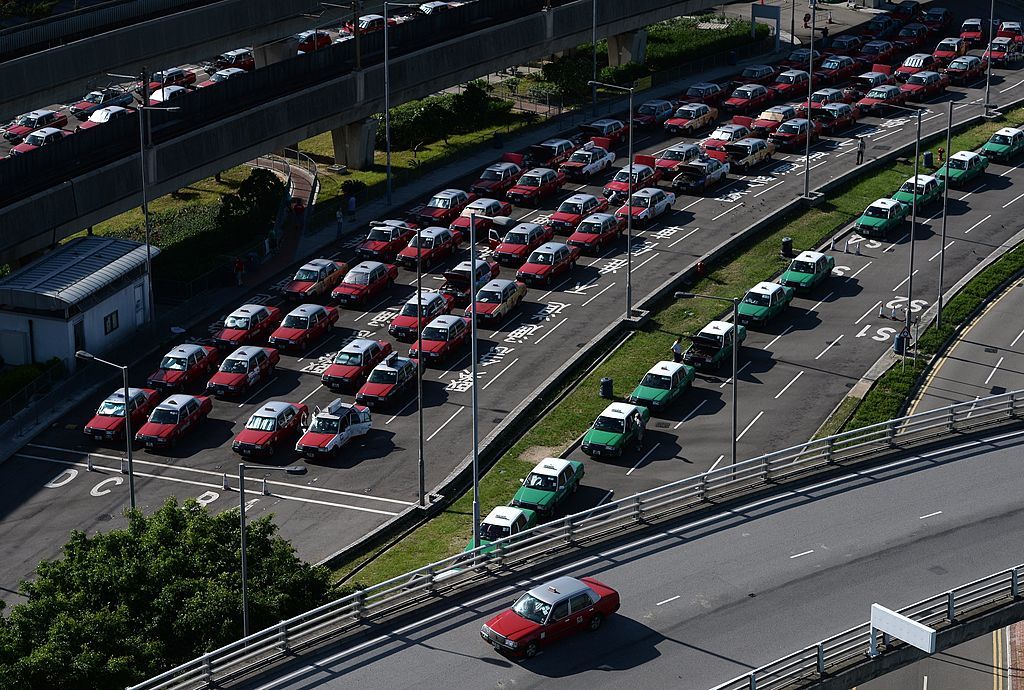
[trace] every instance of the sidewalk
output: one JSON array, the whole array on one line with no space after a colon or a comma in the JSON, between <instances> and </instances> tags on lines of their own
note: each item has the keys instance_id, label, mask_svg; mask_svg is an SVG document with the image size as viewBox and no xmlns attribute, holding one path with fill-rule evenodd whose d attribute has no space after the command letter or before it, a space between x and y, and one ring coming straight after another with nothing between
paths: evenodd
<instances>
[{"instance_id":1,"label":"sidewalk","mask_svg":"<svg viewBox=\"0 0 1024 690\"><path fill-rule=\"evenodd\" d=\"M846 30L870 20L873 15L883 11L860 6L864 0L858 0L857 7L849 7L847 3L828 4L818 3L815 15L815 43L819 45L822 38L822 29L828 27L830 38ZM792 35L796 37L795 45L805 45L810 42L811 29L803 27L803 16L811 11L807 0L764 0L762 4L781 7L780 41L783 47L789 47ZM724 12L726 16L735 17L750 21L750 5L745 3L725 5ZM772 26L771 22L761 19L761 23ZM927 1L920 4L927 6Z\"/></svg>"}]
</instances>

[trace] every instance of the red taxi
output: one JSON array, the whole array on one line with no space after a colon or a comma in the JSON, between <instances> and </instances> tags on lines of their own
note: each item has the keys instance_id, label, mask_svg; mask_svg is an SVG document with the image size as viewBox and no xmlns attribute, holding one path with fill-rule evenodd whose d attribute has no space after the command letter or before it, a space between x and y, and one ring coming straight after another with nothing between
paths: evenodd
<instances>
[{"instance_id":1,"label":"red taxi","mask_svg":"<svg viewBox=\"0 0 1024 690\"><path fill-rule=\"evenodd\" d=\"M106 398L100 405L93 416L83 429L83 434L96 441L107 441L125 438L125 389L119 389ZM159 394L152 389L128 388L129 418L133 429L138 428L159 401Z\"/></svg>"},{"instance_id":2,"label":"red taxi","mask_svg":"<svg viewBox=\"0 0 1024 690\"><path fill-rule=\"evenodd\" d=\"M184 394L174 394L156 406L150 414L148 419L135 434L135 440L149 449L165 449L173 447L185 434L206 419L212 409L212 399L206 396L195 396Z\"/></svg>"},{"instance_id":3,"label":"red taxi","mask_svg":"<svg viewBox=\"0 0 1024 690\"><path fill-rule=\"evenodd\" d=\"M308 416L308 407L303 403L293 403L278 401L271 401L262 405L259 410L251 415L244 428L236 437L232 443L231 450L244 457L257 456L273 456L278 446L299 433Z\"/></svg>"},{"instance_id":4,"label":"red taxi","mask_svg":"<svg viewBox=\"0 0 1024 690\"><path fill-rule=\"evenodd\" d=\"M218 369L206 384L207 394L219 397L223 396L244 394L263 381L271 377L281 358L277 349L246 346L237 349L222 361Z\"/></svg>"},{"instance_id":5,"label":"red taxi","mask_svg":"<svg viewBox=\"0 0 1024 690\"><path fill-rule=\"evenodd\" d=\"M164 392L175 392L200 382L214 369L219 357L217 348L190 343L176 347L164 355L157 369L147 377L147 386Z\"/></svg>"},{"instance_id":6,"label":"red taxi","mask_svg":"<svg viewBox=\"0 0 1024 690\"><path fill-rule=\"evenodd\" d=\"M363 338L356 338L349 342L339 351L335 355L332 362L321 376L322 383L331 390L335 390L357 387L365 381L371 370L391 353L393 348L388 341Z\"/></svg>"}]
</instances>

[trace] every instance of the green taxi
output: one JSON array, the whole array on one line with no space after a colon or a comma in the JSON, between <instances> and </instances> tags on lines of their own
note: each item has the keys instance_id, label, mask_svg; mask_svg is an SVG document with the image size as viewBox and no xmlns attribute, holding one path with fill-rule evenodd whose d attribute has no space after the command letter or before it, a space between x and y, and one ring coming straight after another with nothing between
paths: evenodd
<instances>
[{"instance_id":1,"label":"green taxi","mask_svg":"<svg viewBox=\"0 0 1024 690\"><path fill-rule=\"evenodd\" d=\"M791 303L795 293L794 288L771 282L760 282L748 291L740 303L738 309L738 316L740 324L764 325L775 318L785 310Z\"/></svg>"},{"instance_id":2,"label":"green taxi","mask_svg":"<svg viewBox=\"0 0 1024 690\"><path fill-rule=\"evenodd\" d=\"M539 463L522 482L522 486L513 497L512 506L518 508L534 511L541 520L550 519L558 509L578 488L584 475L584 467L582 462L555 458L546 458Z\"/></svg>"},{"instance_id":3,"label":"green taxi","mask_svg":"<svg viewBox=\"0 0 1024 690\"><path fill-rule=\"evenodd\" d=\"M582 451L590 457L617 457L622 455L627 444L632 443L637 450L642 448L646 424L649 420L650 414L647 408L633 404L621 403L612 403L599 415L582 439Z\"/></svg>"},{"instance_id":4,"label":"green taxi","mask_svg":"<svg viewBox=\"0 0 1024 690\"><path fill-rule=\"evenodd\" d=\"M732 323L723 321L712 321L704 327L695 335L690 337L691 345L683 354L683 362L699 369L712 370L720 368L723 362L731 361L734 336ZM746 326L738 325L735 331L735 339L738 346L742 346L746 336Z\"/></svg>"},{"instance_id":5,"label":"green taxi","mask_svg":"<svg viewBox=\"0 0 1024 690\"><path fill-rule=\"evenodd\" d=\"M944 188L944 183L934 176L928 175L918 175L916 179L912 177L905 181L898 191L892 195L893 199L909 206L913 204L916 189L918 209L942 200Z\"/></svg>"},{"instance_id":6,"label":"green taxi","mask_svg":"<svg viewBox=\"0 0 1024 690\"><path fill-rule=\"evenodd\" d=\"M864 237L885 237L894 229L900 226L905 220L912 207L893 199L879 199L869 205L855 223L854 231Z\"/></svg>"},{"instance_id":7,"label":"green taxi","mask_svg":"<svg viewBox=\"0 0 1024 690\"><path fill-rule=\"evenodd\" d=\"M804 251L799 254L790 264L787 270L779 277L778 282L797 291L809 291L827 279L835 268L835 262L834 257L816 251Z\"/></svg>"},{"instance_id":8,"label":"green taxi","mask_svg":"<svg viewBox=\"0 0 1024 690\"><path fill-rule=\"evenodd\" d=\"M629 402L656 411L663 410L677 400L691 385L695 377L695 369L691 366L680 363L665 361L660 361L646 373L639 384L629 396Z\"/></svg>"},{"instance_id":9,"label":"green taxi","mask_svg":"<svg viewBox=\"0 0 1024 690\"><path fill-rule=\"evenodd\" d=\"M1006 127L998 130L992 135L987 143L983 145L981 153L990 159L1003 162L1008 162L1024 151L1024 130L1011 127Z\"/></svg>"},{"instance_id":10,"label":"green taxi","mask_svg":"<svg viewBox=\"0 0 1024 690\"><path fill-rule=\"evenodd\" d=\"M936 171L936 177L944 181L948 178L951 187L961 187L983 174L989 165L989 159L972 151L959 151L951 156L946 163Z\"/></svg>"},{"instance_id":11,"label":"green taxi","mask_svg":"<svg viewBox=\"0 0 1024 690\"><path fill-rule=\"evenodd\" d=\"M497 506L480 522L479 543L484 553L489 553L494 550L493 543L504 538L513 536L536 525L538 521L536 512L529 509L510 506ZM464 551L469 551L473 549L473 541L471 538Z\"/></svg>"}]
</instances>

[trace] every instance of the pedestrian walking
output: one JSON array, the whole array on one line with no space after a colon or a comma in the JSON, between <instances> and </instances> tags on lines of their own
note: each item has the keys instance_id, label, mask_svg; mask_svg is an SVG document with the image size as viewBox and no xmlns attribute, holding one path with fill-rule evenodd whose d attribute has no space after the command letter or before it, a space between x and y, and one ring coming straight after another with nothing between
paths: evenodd
<instances>
[{"instance_id":1,"label":"pedestrian walking","mask_svg":"<svg viewBox=\"0 0 1024 690\"><path fill-rule=\"evenodd\" d=\"M236 282L238 286L242 286L243 282L243 277L245 270L245 263L241 257L236 257L234 260L233 268L236 278Z\"/></svg>"},{"instance_id":2,"label":"pedestrian walking","mask_svg":"<svg viewBox=\"0 0 1024 690\"><path fill-rule=\"evenodd\" d=\"M336 212L336 241L340 241L342 237L343 233L344 212L340 206Z\"/></svg>"},{"instance_id":3,"label":"pedestrian walking","mask_svg":"<svg viewBox=\"0 0 1024 690\"><path fill-rule=\"evenodd\" d=\"M681 344L681 338L677 337L673 343L671 347L674 362L678 363L682 362L683 351Z\"/></svg>"},{"instance_id":4,"label":"pedestrian walking","mask_svg":"<svg viewBox=\"0 0 1024 690\"><path fill-rule=\"evenodd\" d=\"M863 164L864 155L866 148L866 144L865 140L862 136L858 136L857 151L857 165Z\"/></svg>"},{"instance_id":5,"label":"pedestrian walking","mask_svg":"<svg viewBox=\"0 0 1024 690\"><path fill-rule=\"evenodd\" d=\"M829 30L827 26L822 28L822 48L828 48L829 42Z\"/></svg>"},{"instance_id":6,"label":"pedestrian walking","mask_svg":"<svg viewBox=\"0 0 1024 690\"><path fill-rule=\"evenodd\" d=\"M810 27L811 14L806 12L803 18L803 26L805 29L809 29Z\"/></svg>"},{"instance_id":7,"label":"pedestrian walking","mask_svg":"<svg viewBox=\"0 0 1024 690\"><path fill-rule=\"evenodd\" d=\"M347 203L347 209L348 219L350 222L354 222L356 217L356 199L354 194L350 194L348 198Z\"/></svg>"}]
</instances>

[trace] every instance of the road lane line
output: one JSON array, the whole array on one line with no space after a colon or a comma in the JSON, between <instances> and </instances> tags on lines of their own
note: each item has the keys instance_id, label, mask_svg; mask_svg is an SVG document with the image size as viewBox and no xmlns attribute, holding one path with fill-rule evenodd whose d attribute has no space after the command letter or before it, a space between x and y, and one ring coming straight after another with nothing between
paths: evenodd
<instances>
[{"instance_id":1,"label":"road lane line","mask_svg":"<svg viewBox=\"0 0 1024 690\"><path fill-rule=\"evenodd\" d=\"M551 328L550 330L535 341L535 344L538 344L545 338L566 322L569 319L566 316L563 320Z\"/></svg>"},{"instance_id":2,"label":"road lane line","mask_svg":"<svg viewBox=\"0 0 1024 690\"><path fill-rule=\"evenodd\" d=\"M323 384L319 384L317 387L312 390L304 397L300 401L300 403L304 403L311 397L321 389L324 388Z\"/></svg>"},{"instance_id":3,"label":"road lane line","mask_svg":"<svg viewBox=\"0 0 1024 690\"><path fill-rule=\"evenodd\" d=\"M911 277L915 276L919 271L919 269L915 269L909 277L903 280L896 286L892 290L892 292L895 292L901 288L905 284L909 281Z\"/></svg>"},{"instance_id":4,"label":"road lane line","mask_svg":"<svg viewBox=\"0 0 1024 690\"><path fill-rule=\"evenodd\" d=\"M337 337L336 335L332 335L318 345L312 349L307 351L301 358L297 359L297 362L301 362L308 358L311 358L312 353L321 348L325 346Z\"/></svg>"},{"instance_id":5,"label":"road lane line","mask_svg":"<svg viewBox=\"0 0 1024 690\"><path fill-rule=\"evenodd\" d=\"M983 183L976 188L966 193L962 196L956 200L963 200L984 188L986 183Z\"/></svg>"},{"instance_id":6,"label":"road lane line","mask_svg":"<svg viewBox=\"0 0 1024 690\"><path fill-rule=\"evenodd\" d=\"M373 307L359 315L360 316L355 317L354 321L359 321L364 317L371 313L377 312L379 307L384 304L390 300L390 297L384 299L379 302Z\"/></svg>"},{"instance_id":7,"label":"road lane line","mask_svg":"<svg viewBox=\"0 0 1024 690\"><path fill-rule=\"evenodd\" d=\"M275 375L264 384L245 400L236 407L240 408L247 404L248 404L266 388L272 384L276 380L277 376Z\"/></svg>"},{"instance_id":8,"label":"road lane line","mask_svg":"<svg viewBox=\"0 0 1024 690\"><path fill-rule=\"evenodd\" d=\"M644 463L651 454L660 446L660 442L654 445L628 472L627 470L626 476L631 475L640 465Z\"/></svg>"},{"instance_id":9,"label":"road lane line","mask_svg":"<svg viewBox=\"0 0 1024 690\"><path fill-rule=\"evenodd\" d=\"M782 337L789 333L793 329L793 325L790 325L781 333L775 337L775 338L762 348L763 350L767 350L773 345Z\"/></svg>"},{"instance_id":10,"label":"road lane line","mask_svg":"<svg viewBox=\"0 0 1024 690\"><path fill-rule=\"evenodd\" d=\"M642 262L638 265L633 267L632 271L636 271L647 263L661 255L658 253L654 253L651 257Z\"/></svg>"},{"instance_id":11,"label":"road lane line","mask_svg":"<svg viewBox=\"0 0 1024 690\"><path fill-rule=\"evenodd\" d=\"M554 292L559 291L566 285L573 280L572 276L568 276L568 277L555 287L550 290L540 297L538 301L542 301L552 294Z\"/></svg>"},{"instance_id":12,"label":"road lane line","mask_svg":"<svg viewBox=\"0 0 1024 690\"><path fill-rule=\"evenodd\" d=\"M895 247L903 242L910 237L909 232L892 244L882 252L885 253L892 251Z\"/></svg>"},{"instance_id":13,"label":"road lane line","mask_svg":"<svg viewBox=\"0 0 1024 690\"><path fill-rule=\"evenodd\" d=\"M997 371L1004 360L1004 357L1000 357L996 364L985 380L983 385L988 385L992 377Z\"/></svg>"},{"instance_id":14,"label":"road lane line","mask_svg":"<svg viewBox=\"0 0 1024 690\"><path fill-rule=\"evenodd\" d=\"M597 293L592 296L581 305L583 307L587 306L594 300L615 285L614 282L609 285Z\"/></svg>"},{"instance_id":15,"label":"road lane line","mask_svg":"<svg viewBox=\"0 0 1024 690\"><path fill-rule=\"evenodd\" d=\"M703 400L683 419L674 426L674 430L678 429L679 427L694 416L707 402L707 400Z\"/></svg>"},{"instance_id":16,"label":"road lane line","mask_svg":"<svg viewBox=\"0 0 1024 690\"><path fill-rule=\"evenodd\" d=\"M443 380L452 374L453 372L462 370L460 366L453 366L443 372L438 376L438 380ZM458 360L456 364L459 365L464 361L468 362L472 354L472 352L468 353Z\"/></svg>"},{"instance_id":17,"label":"road lane line","mask_svg":"<svg viewBox=\"0 0 1024 690\"><path fill-rule=\"evenodd\" d=\"M844 334L840 334L837 338L830 343L822 352L817 355L814 359L817 360L825 354L844 337Z\"/></svg>"},{"instance_id":18,"label":"road lane line","mask_svg":"<svg viewBox=\"0 0 1024 690\"><path fill-rule=\"evenodd\" d=\"M742 365L738 370L737 375L742 373L745 368L752 363L748 361ZM731 376L723 382L719 387L723 388L727 385L733 380Z\"/></svg>"},{"instance_id":19,"label":"road lane line","mask_svg":"<svg viewBox=\"0 0 1024 690\"><path fill-rule=\"evenodd\" d=\"M953 244L955 243L955 240L952 240L942 249L938 251L927 260L930 262L937 258L947 249Z\"/></svg>"},{"instance_id":20,"label":"road lane line","mask_svg":"<svg viewBox=\"0 0 1024 690\"><path fill-rule=\"evenodd\" d=\"M763 409L756 415L737 437L738 442L745 434L761 417L764 413Z\"/></svg>"},{"instance_id":21,"label":"road lane line","mask_svg":"<svg viewBox=\"0 0 1024 690\"><path fill-rule=\"evenodd\" d=\"M516 363L521 358L517 358L510 363L503 369L499 372L489 381L483 386L482 385L482 390L485 390L504 373Z\"/></svg>"},{"instance_id":22,"label":"road lane line","mask_svg":"<svg viewBox=\"0 0 1024 690\"><path fill-rule=\"evenodd\" d=\"M992 217L992 215L990 214L976 223L970 228L966 230L964 234L970 233L973 230Z\"/></svg>"},{"instance_id":23,"label":"road lane line","mask_svg":"<svg viewBox=\"0 0 1024 690\"><path fill-rule=\"evenodd\" d=\"M858 325L868 316L875 312L875 311L882 303L880 299L875 305L868 309L853 325Z\"/></svg>"},{"instance_id":24,"label":"road lane line","mask_svg":"<svg viewBox=\"0 0 1024 690\"><path fill-rule=\"evenodd\" d=\"M521 316L520 314L514 314L503 324L499 328L488 336L489 338L493 338L503 330L507 326L513 322L513 321ZM509 330L514 330L513 328Z\"/></svg>"},{"instance_id":25,"label":"road lane line","mask_svg":"<svg viewBox=\"0 0 1024 690\"><path fill-rule=\"evenodd\" d=\"M939 510L925 515L919 516L919 519L924 519L942 514L943 511Z\"/></svg>"},{"instance_id":26,"label":"road lane line","mask_svg":"<svg viewBox=\"0 0 1024 690\"><path fill-rule=\"evenodd\" d=\"M715 217L711 220L716 221L721 218L725 215L738 208L744 206L743 202L739 202L720 214ZM1024 194L1021 195L1024 196Z\"/></svg>"},{"instance_id":27,"label":"road lane line","mask_svg":"<svg viewBox=\"0 0 1024 690\"><path fill-rule=\"evenodd\" d=\"M677 210L686 210L699 203L703 200L702 198L698 198L698 199L687 205Z\"/></svg>"},{"instance_id":28,"label":"road lane line","mask_svg":"<svg viewBox=\"0 0 1024 690\"><path fill-rule=\"evenodd\" d=\"M853 274L847 277L846 280L850 280L857 277L864 270L874 262L869 260L866 264L859 269Z\"/></svg>"},{"instance_id":29,"label":"road lane line","mask_svg":"<svg viewBox=\"0 0 1024 690\"><path fill-rule=\"evenodd\" d=\"M722 453L709 469L709 472L714 470L725 457Z\"/></svg>"},{"instance_id":30,"label":"road lane line","mask_svg":"<svg viewBox=\"0 0 1024 690\"><path fill-rule=\"evenodd\" d=\"M1022 166L1012 166L999 175L999 177L1004 177L1010 174L1011 173L1015 170L1019 169Z\"/></svg>"},{"instance_id":31,"label":"road lane line","mask_svg":"<svg viewBox=\"0 0 1024 690\"><path fill-rule=\"evenodd\" d=\"M668 245L670 249L675 246L692 235L699 230L699 227L695 227L695 228L685 235L677 240Z\"/></svg>"},{"instance_id":32,"label":"road lane line","mask_svg":"<svg viewBox=\"0 0 1024 690\"><path fill-rule=\"evenodd\" d=\"M775 188L783 184L786 181L783 180L765 189L758 193L753 195L754 198L758 197L763 194L770 191Z\"/></svg>"},{"instance_id":33,"label":"road lane line","mask_svg":"<svg viewBox=\"0 0 1024 690\"><path fill-rule=\"evenodd\" d=\"M669 603L678 599L682 596L680 595L676 595L660 602L656 603L656 606L660 606Z\"/></svg>"},{"instance_id":34,"label":"road lane line","mask_svg":"<svg viewBox=\"0 0 1024 690\"><path fill-rule=\"evenodd\" d=\"M1024 197L1024 192L1002 206L1004 209L1015 202L1023 197Z\"/></svg>"},{"instance_id":35,"label":"road lane line","mask_svg":"<svg viewBox=\"0 0 1024 690\"><path fill-rule=\"evenodd\" d=\"M775 395L774 399L778 399L780 397L800 378L804 372L802 370L796 374L790 382L786 384L779 393Z\"/></svg>"},{"instance_id":36,"label":"road lane line","mask_svg":"<svg viewBox=\"0 0 1024 690\"><path fill-rule=\"evenodd\" d=\"M830 292L810 309L809 312L815 312L817 309L823 303L831 297L833 296L834 292Z\"/></svg>"},{"instance_id":37,"label":"road lane line","mask_svg":"<svg viewBox=\"0 0 1024 690\"><path fill-rule=\"evenodd\" d=\"M1011 343L1010 346L1011 348L1015 346L1019 339L1023 336L1024 336L1024 330L1022 330L1014 339Z\"/></svg>"},{"instance_id":38,"label":"road lane line","mask_svg":"<svg viewBox=\"0 0 1024 690\"><path fill-rule=\"evenodd\" d=\"M1000 90L999 93L1004 93L1017 87L1024 83L1024 79L1012 85Z\"/></svg>"},{"instance_id":39,"label":"road lane line","mask_svg":"<svg viewBox=\"0 0 1024 690\"><path fill-rule=\"evenodd\" d=\"M595 259L594 261L587 265L587 267L591 267L602 261L612 254L615 250L614 246L602 255Z\"/></svg>"},{"instance_id":40,"label":"road lane line","mask_svg":"<svg viewBox=\"0 0 1024 690\"><path fill-rule=\"evenodd\" d=\"M463 407L459 407L447 420L438 427L427 439L428 442L433 439L436 435L464 409Z\"/></svg>"},{"instance_id":41,"label":"road lane line","mask_svg":"<svg viewBox=\"0 0 1024 690\"><path fill-rule=\"evenodd\" d=\"M790 555L789 557L790 559L794 559L807 555L814 553L813 549L796 554Z\"/></svg>"},{"instance_id":42,"label":"road lane line","mask_svg":"<svg viewBox=\"0 0 1024 690\"><path fill-rule=\"evenodd\" d=\"M388 425L398 417L404 413L412 404L416 402L416 398L413 398L394 415L385 422L386 425Z\"/></svg>"}]
</instances>

